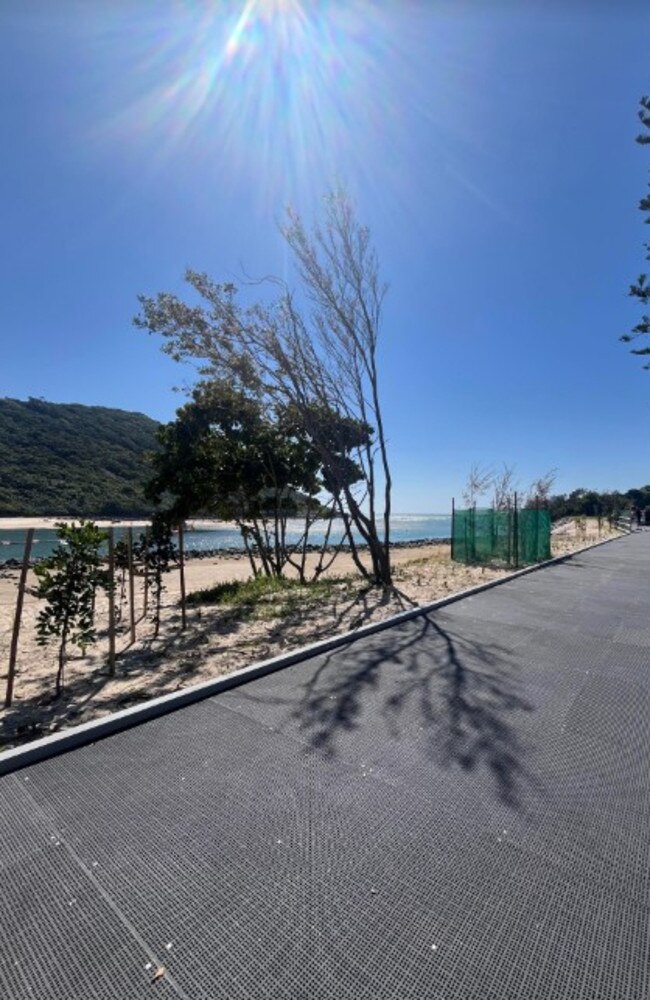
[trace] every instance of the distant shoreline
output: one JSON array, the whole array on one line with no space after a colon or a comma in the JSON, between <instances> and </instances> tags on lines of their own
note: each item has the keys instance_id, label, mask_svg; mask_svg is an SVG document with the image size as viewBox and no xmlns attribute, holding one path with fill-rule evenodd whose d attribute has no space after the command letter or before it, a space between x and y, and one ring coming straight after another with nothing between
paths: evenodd
<instances>
[{"instance_id":1,"label":"distant shoreline","mask_svg":"<svg viewBox=\"0 0 650 1000\"><path fill-rule=\"evenodd\" d=\"M57 523L73 524L83 520L92 522L102 529L113 527L118 528L143 528L150 525L150 519L144 518L119 518L115 519L63 515L57 516L21 517L23 516L0 517L0 531L23 531L32 528L36 530L54 530ZM227 530L238 530L235 522L212 518L190 517L185 520L186 531L194 531L222 529ZM447 514L434 513L430 514L416 514L406 513L393 515L395 519L402 518L412 518L426 520L439 517L446 518ZM302 518L298 517L293 520Z\"/></svg>"},{"instance_id":2,"label":"distant shoreline","mask_svg":"<svg viewBox=\"0 0 650 1000\"><path fill-rule=\"evenodd\" d=\"M57 522L73 523L75 518L0 518L0 569L12 569L20 564L24 534L30 528L35 529L37 542L39 532L53 533ZM197 519L188 521L185 551L185 558L192 561L199 560L218 561L247 559L243 545L229 545L214 547L194 547L191 542L192 534L195 529L197 533L226 529L232 538L233 523L218 520ZM392 551L444 546L450 544L450 536L432 537L427 534L418 538L392 539L390 545ZM131 527L140 532L151 522L144 520L114 520L102 519L92 522L102 529L113 527L121 531L125 528ZM350 554L350 543L339 545L329 543L325 548L326 553L332 554L337 551ZM29 565L33 565L50 553L33 550ZM305 546L305 551L311 554L321 551L321 543L311 542ZM3 532L16 532L19 537L12 540L2 538ZM361 553L368 549L365 543L358 541L356 546ZM51 545L56 544L48 538Z\"/></svg>"},{"instance_id":3,"label":"distant shoreline","mask_svg":"<svg viewBox=\"0 0 650 1000\"><path fill-rule=\"evenodd\" d=\"M73 524L83 520L89 520L102 529L113 527L125 528L129 527L140 528L149 526L151 522L147 519L114 519L86 517L54 516L50 517L0 517L0 531L6 531L27 530L31 528L38 530L54 530L57 523ZM220 520L219 519L188 519L188 530L197 529L214 529L221 528L232 529L232 523Z\"/></svg>"}]
</instances>

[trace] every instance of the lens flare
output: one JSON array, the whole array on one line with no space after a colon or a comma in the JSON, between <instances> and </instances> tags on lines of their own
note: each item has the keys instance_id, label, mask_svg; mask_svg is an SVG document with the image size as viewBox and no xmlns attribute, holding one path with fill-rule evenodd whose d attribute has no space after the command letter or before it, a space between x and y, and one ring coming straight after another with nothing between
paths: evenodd
<instances>
[{"instance_id":1,"label":"lens flare","mask_svg":"<svg viewBox=\"0 0 650 1000\"><path fill-rule=\"evenodd\" d=\"M242 197L242 192L260 207L277 212L288 201L303 207L340 182L355 195L403 192L403 202L412 201L410 183L412 157L421 155L422 136L426 134L433 163L450 162L454 174L454 148L460 149L459 121L470 121L470 115L452 117L448 109L459 107L454 90L459 74L448 58L443 18L432 35L425 6L408 0L251 0L174 0L163 14L157 5L134 5L130 22L122 10L104 17L104 37L98 42L111 48L113 68L117 51L125 70L110 85L110 111L97 129L97 140L115 142L152 172L171 164L186 176L189 169L222 194ZM426 86L417 75L424 59L427 66Z\"/></svg>"}]
</instances>

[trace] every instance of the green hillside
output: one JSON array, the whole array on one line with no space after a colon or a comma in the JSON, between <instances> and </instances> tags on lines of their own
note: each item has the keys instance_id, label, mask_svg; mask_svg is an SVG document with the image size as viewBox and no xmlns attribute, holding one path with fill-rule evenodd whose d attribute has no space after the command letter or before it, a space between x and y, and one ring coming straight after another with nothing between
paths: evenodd
<instances>
[{"instance_id":1,"label":"green hillside","mask_svg":"<svg viewBox=\"0 0 650 1000\"><path fill-rule=\"evenodd\" d=\"M140 515L151 511L142 494L142 485L150 473L145 453L155 450L157 422L142 414L107 408L72 404L56 404L33 398L26 401L0 398L0 516L52 516L58 515L112 517Z\"/></svg>"}]
</instances>

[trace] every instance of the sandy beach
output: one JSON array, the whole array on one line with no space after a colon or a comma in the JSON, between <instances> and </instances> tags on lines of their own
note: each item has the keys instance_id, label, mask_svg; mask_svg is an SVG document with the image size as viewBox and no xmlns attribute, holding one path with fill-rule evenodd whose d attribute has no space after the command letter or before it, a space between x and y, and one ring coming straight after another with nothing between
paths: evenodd
<instances>
[{"instance_id":1,"label":"sandy beach","mask_svg":"<svg viewBox=\"0 0 650 1000\"><path fill-rule=\"evenodd\" d=\"M392 615L407 608L422 605L506 574L508 570L462 565L451 561L449 545L437 545L392 549L395 590L389 595L367 585L356 572L350 555L341 552L328 573L328 582L270 595L254 605L194 603L188 608L187 629L180 631L180 581L177 569L167 574L159 639L154 641L152 620L143 618L143 580L137 580L135 593L136 641L131 643L129 609L124 603L118 631L115 677L108 677L107 599L100 596L97 607L99 642L83 656L73 649L66 671L66 690L60 699L53 698L56 663L56 645L38 646L34 627L41 604L31 591L37 581L29 572L19 644L14 706L0 711L0 750L168 692L236 670L249 664ZM186 582L188 594L223 583L250 579L250 568L246 557L227 555L187 561ZM0 568L0 698L4 695L19 572L18 568ZM553 535L553 555L560 555L607 537L609 529L592 521L584 527L571 521Z\"/></svg>"}]
</instances>

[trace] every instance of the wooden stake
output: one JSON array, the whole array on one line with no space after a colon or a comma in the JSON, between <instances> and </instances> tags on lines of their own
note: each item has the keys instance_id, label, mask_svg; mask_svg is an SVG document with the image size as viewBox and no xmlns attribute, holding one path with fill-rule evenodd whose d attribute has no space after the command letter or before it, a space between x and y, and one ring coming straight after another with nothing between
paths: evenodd
<instances>
[{"instance_id":1,"label":"wooden stake","mask_svg":"<svg viewBox=\"0 0 650 1000\"><path fill-rule=\"evenodd\" d=\"M186 629L186 597L185 582L184 559L184 547L183 524L181 521L178 528L179 560L180 579L181 601L181 612L182 630Z\"/></svg>"},{"instance_id":2,"label":"wooden stake","mask_svg":"<svg viewBox=\"0 0 650 1000\"><path fill-rule=\"evenodd\" d=\"M29 561L34 535L34 529L28 529L26 537L15 612L8 671L6 693L4 707L9 708L12 704L19 635L23 608L25 587L29 565Z\"/></svg>"},{"instance_id":3,"label":"wooden stake","mask_svg":"<svg viewBox=\"0 0 650 1000\"><path fill-rule=\"evenodd\" d=\"M143 613L143 618L146 618L148 611L149 583L148 543L149 539L149 527L145 527L144 565L144 590Z\"/></svg>"},{"instance_id":4,"label":"wooden stake","mask_svg":"<svg viewBox=\"0 0 650 1000\"><path fill-rule=\"evenodd\" d=\"M133 545L133 531L132 527L128 527L127 532L128 568L129 578L129 595L130 617L130 622L131 644L135 643L136 639L135 597L134 584Z\"/></svg>"},{"instance_id":5,"label":"wooden stake","mask_svg":"<svg viewBox=\"0 0 650 1000\"><path fill-rule=\"evenodd\" d=\"M109 609L108 637L109 639L109 657L108 664L110 677L115 676L115 569L114 546L114 530L111 526L108 530L109 572L109 589L108 593Z\"/></svg>"}]
</instances>

